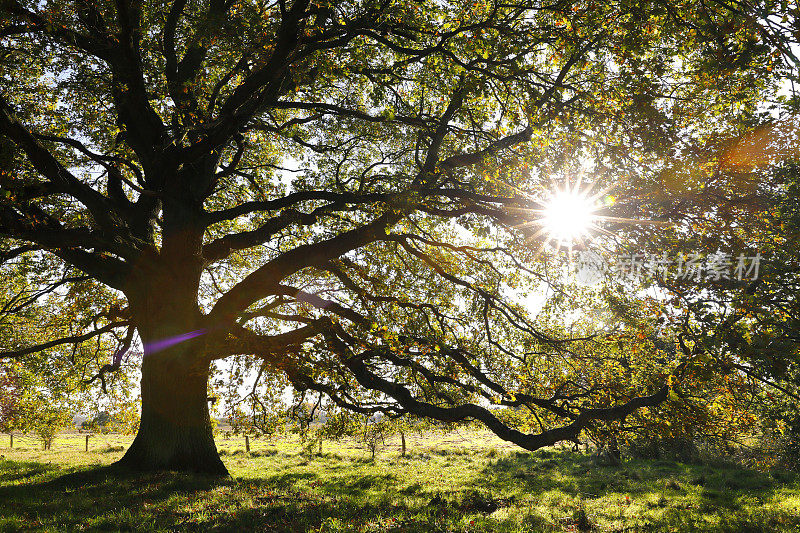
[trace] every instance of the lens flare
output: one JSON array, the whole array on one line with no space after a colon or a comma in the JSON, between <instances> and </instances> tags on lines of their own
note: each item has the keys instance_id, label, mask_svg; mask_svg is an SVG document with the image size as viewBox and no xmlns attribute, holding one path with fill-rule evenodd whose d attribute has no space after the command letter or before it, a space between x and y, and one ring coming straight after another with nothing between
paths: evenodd
<instances>
[{"instance_id":1,"label":"lens flare","mask_svg":"<svg viewBox=\"0 0 800 533\"><path fill-rule=\"evenodd\" d=\"M507 207L508 212L516 218L523 218L525 221L510 227L520 230L525 237L525 243L540 242L540 247L536 255L542 252L548 244L555 243L555 249L567 248L571 252L576 246L581 249L586 249L589 242L601 235L614 236L613 232L603 226L609 223L614 224L648 225L671 226L672 222L665 220L645 220L602 214L618 204L619 199L608 191L614 186L597 187L597 183L583 184L580 174L573 184L568 179L562 188L556 188L543 198L508 184L506 185L531 203L540 207Z\"/></svg>"},{"instance_id":2,"label":"lens flare","mask_svg":"<svg viewBox=\"0 0 800 533\"><path fill-rule=\"evenodd\" d=\"M204 328L201 329L155 341L150 343L146 343L144 347L144 354L149 355L161 351L186 341L205 334L209 331Z\"/></svg>"}]
</instances>

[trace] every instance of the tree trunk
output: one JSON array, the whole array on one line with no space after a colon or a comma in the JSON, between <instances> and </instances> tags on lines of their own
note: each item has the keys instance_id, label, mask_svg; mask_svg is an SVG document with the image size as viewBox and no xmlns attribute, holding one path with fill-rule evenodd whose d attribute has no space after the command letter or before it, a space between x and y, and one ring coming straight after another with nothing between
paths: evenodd
<instances>
[{"instance_id":1,"label":"tree trunk","mask_svg":"<svg viewBox=\"0 0 800 533\"><path fill-rule=\"evenodd\" d=\"M191 346L178 346L149 354L146 348L142 369L141 391L142 395L142 416L137 436L119 464L133 469L146 471L165 470L190 471L219 475L229 475L220 458L214 441L207 400L208 361L191 357L187 352ZM186 345L195 344L187 340Z\"/></svg>"},{"instance_id":2,"label":"tree trunk","mask_svg":"<svg viewBox=\"0 0 800 533\"><path fill-rule=\"evenodd\" d=\"M402 430L398 433L400 433L401 441L401 456L404 457L406 456L406 441L404 432Z\"/></svg>"},{"instance_id":3,"label":"tree trunk","mask_svg":"<svg viewBox=\"0 0 800 533\"><path fill-rule=\"evenodd\" d=\"M208 381L210 360L206 340L209 330L198 305L198 291L204 264L202 249L205 226L201 219L202 208L192 203L192 197L180 197L186 192L177 185L174 192L164 195L171 199L162 206L162 241L160 250L148 250L139 257L127 279L124 291L129 303L133 322L143 343L141 390L142 409L140 426L136 438L119 463L130 468L147 471L172 470L228 475L216 449L208 406ZM170 183L200 183L204 176L176 176Z\"/></svg>"}]
</instances>

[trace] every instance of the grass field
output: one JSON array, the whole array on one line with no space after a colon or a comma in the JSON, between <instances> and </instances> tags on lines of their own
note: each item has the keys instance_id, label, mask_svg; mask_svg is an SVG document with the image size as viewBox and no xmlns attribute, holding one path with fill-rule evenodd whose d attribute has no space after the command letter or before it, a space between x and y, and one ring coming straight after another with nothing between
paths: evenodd
<instances>
[{"instance_id":1,"label":"grass field","mask_svg":"<svg viewBox=\"0 0 800 533\"><path fill-rule=\"evenodd\" d=\"M786 473L759 473L728 465L688 464L663 461L629 461L619 468L595 466L587 455L559 449L522 452L482 432L463 432L409 438L409 456L400 458L398 443L391 443L372 464L369 453L354 442L324 443L323 454L309 459L301 454L297 437L251 441L251 453L245 453L243 438L218 439L218 446L232 477L223 480L169 473L143 475L119 472L106 467L120 456L130 438L116 435L91 437L89 453L84 452L84 435L60 435L46 452L36 440L15 437L15 449L8 450L8 435L0 436L0 531L71 531L75 530L142 531L420 531L712 531L753 532L800 531L800 477Z\"/></svg>"}]
</instances>

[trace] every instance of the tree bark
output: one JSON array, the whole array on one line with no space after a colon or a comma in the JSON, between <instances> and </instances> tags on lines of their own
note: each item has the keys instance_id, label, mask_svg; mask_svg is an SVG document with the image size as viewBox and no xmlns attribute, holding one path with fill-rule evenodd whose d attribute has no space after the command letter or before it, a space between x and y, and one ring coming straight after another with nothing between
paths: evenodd
<instances>
[{"instance_id":1,"label":"tree bark","mask_svg":"<svg viewBox=\"0 0 800 533\"><path fill-rule=\"evenodd\" d=\"M201 250L202 232L196 229L184 211L174 206L170 209L164 208L165 225L171 228L165 234L161 254L143 255L131 274L125 293L131 306L132 320L142 340L144 353L142 362L141 393L142 409L140 426L136 438L118 464L129 468L146 471L172 470L224 475L228 473L216 449L208 406L208 378L211 358L207 352L206 335L208 331L197 303L197 294L202 266Z\"/></svg>"},{"instance_id":2,"label":"tree bark","mask_svg":"<svg viewBox=\"0 0 800 533\"><path fill-rule=\"evenodd\" d=\"M168 470L187 471L227 476L228 472L220 458L214 441L207 400L208 360L188 357L187 348L177 347L148 355L146 349L142 369L142 413L140 426L134 442L120 461L120 465L134 469L147 471Z\"/></svg>"}]
</instances>

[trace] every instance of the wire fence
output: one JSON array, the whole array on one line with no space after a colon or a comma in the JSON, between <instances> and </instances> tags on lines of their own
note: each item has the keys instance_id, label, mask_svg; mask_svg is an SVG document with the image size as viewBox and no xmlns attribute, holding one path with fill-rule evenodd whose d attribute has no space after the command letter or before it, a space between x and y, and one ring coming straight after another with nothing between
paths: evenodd
<instances>
[{"instance_id":1,"label":"wire fence","mask_svg":"<svg viewBox=\"0 0 800 533\"><path fill-rule=\"evenodd\" d=\"M126 448L132 440L132 436L109 434L76 433L74 434L60 434L55 436L49 447L49 451L88 451L109 450ZM43 438L30 434L15 433L11 434L0 435L0 449L29 450L44 450L45 444Z\"/></svg>"},{"instance_id":2,"label":"wire fence","mask_svg":"<svg viewBox=\"0 0 800 533\"><path fill-rule=\"evenodd\" d=\"M486 432L471 431L446 433L407 434L406 439L409 450L434 448L477 449L494 448L500 450L515 449L514 445L509 444ZM49 448L49 452L120 452L128 448L133 440L134 436L115 433L89 433L65 432L55 436ZM249 451L266 453L284 449L288 450L302 447L299 436L291 433L281 434L270 437L261 436L229 435L222 433L215 437L217 448L223 454ZM24 451L44 450L44 440L33 434L0 434L0 452L10 449ZM363 443L351 438L346 438L337 442L337 449L342 450L351 450L355 453L363 449ZM401 441L397 435L387 437L383 447L387 450L401 450ZM325 443L326 449L331 443Z\"/></svg>"},{"instance_id":3,"label":"wire fence","mask_svg":"<svg viewBox=\"0 0 800 533\"><path fill-rule=\"evenodd\" d=\"M62 433L55 436L50 445L49 451L120 451L127 448L133 440L134 436L111 433L105 434L99 433ZM240 435L227 436L221 434L215 438L218 449L231 452L240 449L244 450L249 447L253 451L261 451L270 449L278 442L297 440L291 436L268 438L259 438ZM0 450L11 449L21 451L44 450L45 446L43 439L33 434L12 433L14 434L0 434Z\"/></svg>"}]
</instances>

